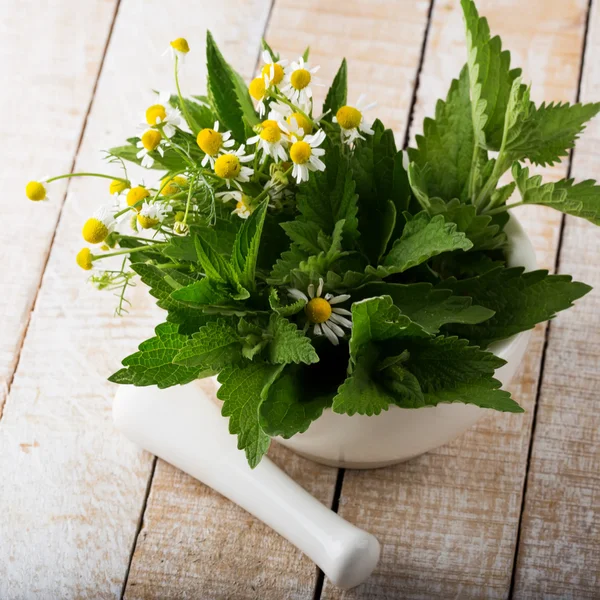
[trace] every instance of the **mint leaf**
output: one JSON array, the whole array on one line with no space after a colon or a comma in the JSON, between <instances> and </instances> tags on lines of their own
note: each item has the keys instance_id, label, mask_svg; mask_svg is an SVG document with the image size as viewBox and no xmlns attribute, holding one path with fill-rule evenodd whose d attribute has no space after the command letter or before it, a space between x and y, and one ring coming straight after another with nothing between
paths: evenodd
<instances>
[{"instance_id":1,"label":"mint leaf","mask_svg":"<svg viewBox=\"0 0 600 600\"><path fill-rule=\"evenodd\" d=\"M267 450L270 444L270 438L261 428L259 422L259 409L263 396L267 394L269 387L283 367L257 362L249 362L224 368L218 376L218 380L221 386L217 392L217 397L223 401L222 415L229 418L229 432L238 436L238 449L244 450L249 464L251 468L256 467Z\"/></svg>"},{"instance_id":2,"label":"mint leaf","mask_svg":"<svg viewBox=\"0 0 600 600\"><path fill-rule=\"evenodd\" d=\"M423 169L428 164L431 170L430 177L429 194L448 200L459 198L464 201L468 198L468 185L474 146L474 137L472 121L468 70L464 67L458 80L453 80L446 101L439 100L436 106L435 119L425 118L423 126L423 135L416 135L417 149L408 148L409 159Z\"/></svg>"},{"instance_id":3,"label":"mint leaf","mask_svg":"<svg viewBox=\"0 0 600 600\"><path fill-rule=\"evenodd\" d=\"M323 107L323 113L326 113L323 119L330 122L339 109L347 103L347 66L346 59L344 58L338 71L335 76L331 86L327 94Z\"/></svg>"},{"instance_id":4,"label":"mint leaf","mask_svg":"<svg viewBox=\"0 0 600 600\"><path fill-rule=\"evenodd\" d=\"M242 347L240 338L233 326L222 320L218 320L210 323L200 328L174 358L172 362L188 367L198 367L204 370L216 372L227 366L238 362L242 357L241 351Z\"/></svg>"},{"instance_id":5,"label":"mint leaf","mask_svg":"<svg viewBox=\"0 0 600 600\"><path fill-rule=\"evenodd\" d=\"M125 358L122 362L125 368L118 371L109 378L110 382L140 386L156 385L161 389L179 384L183 385L211 373L202 373L202 369L198 367L189 367L173 364L173 359L186 344L189 337L178 333L177 324L163 323L155 328L156 336L141 343L139 347L139 351Z\"/></svg>"},{"instance_id":6,"label":"mint leaf","mask_svg":"<svg viewBox=\"0 0 600 600\"><path fill-rule=\"evenodd\" d=\"M310 340L297 326L278 314L273 312L270 317L269 328L269 333L272 337L268 347L269 357L270 362L277 364L298 363L304 363L308 364L318 362L319 358Z\"/></svg>"},{"instance_id":7,"label":"mint leaf","mask_svg":"<svg viewBox=\"0 0 600 600\"><path fill-rule=\"evenodd\" d=\"M573 282L569 275L550 275L544 269L525 273L523 267L495 269L481 276L459 281L448 279L441 286L452 290L454 294L470 296L475 303L495 311L495 316L478 325L447 325L448 332L467 338L472 342L484 347L495 341L505 339L517 333L533 328L536 324L554 318L557 312L571 307L575 300L582 297L591 290L590 286L579 282Z\"/></svg>"},{"instance_id":8,"label":"mint leaf","mask_svg":"<svg viewBox=\"0 0 600 600\"><path fill-rule=\"evenodd\" d=\"M469 296L453 296L451 290L434 288L430 283L401 284L378 282L365 284L358 292L359 297L389 296L397 308L412 321L420 326L428 333L433 334L438 332L442 326L449 323L478 324L494 316L493 310L475 305ZM355 292L353 298L358 297Z\"/></svg>"},{"instance_id":9,"label":"mint leaf","mask_svg":"<svg viewBox=\"0 0 600 600\"><path fill-rule=\"evenodd\" d=\"M384 259L383 264L375 269L371 268L367 271L384 278L391 274L403 272L410 268L418 265L441 253L457 250L469 250L474 245L463 233L458 231L456 224L445 221L443 215L437 215L432 218L424 211L412 217L406 212L405 216L408 220L403 231L401 238L394 243L390 251Z\"/></svg>"},{"instance_id":10,"label":"mint leaf","mask_svg":"<svg viewBox=\"0 0 600 600\"><path fill-rule=\"evenodd\" d=\"M331 405L333 394L323 394L323 389L319 389L318 384L314 390L307 387L307 381L310 381L311 369L301 365L292 365L285 368L280 376L269 388L259 410L259 417L260 425L264 432L271 436L280 436L288 439L296 434L305 432L313 421L319 418L326 407Z\"/></svg>"},{"instance_id":11,"label":"mint leaf","mask_svg":"<svg viewBox=\"0 0 600 600\"><path fill-rule=\"evenodd\" d=\"M564 179L556 182L542 183L542 176L536 175L529 177L529 169L522 167L516 162L512 172L522 197L522 201L527 204L537 204L549 206L567 214L584 218L596 225L600 225L600 188L594 180L588 180L575 184L573 179Z\"/></svg>"}]
</instances>

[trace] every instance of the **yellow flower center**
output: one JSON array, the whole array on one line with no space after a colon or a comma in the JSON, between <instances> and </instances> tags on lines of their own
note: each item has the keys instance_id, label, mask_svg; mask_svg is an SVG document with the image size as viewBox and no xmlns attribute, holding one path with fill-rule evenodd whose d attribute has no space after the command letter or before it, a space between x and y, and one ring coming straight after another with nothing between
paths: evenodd
<instances>
[{"instance_id":1,"label":"yellow flower center","mask_svg":"<svg viewBox=\"0 0 600 600\"><path fill-rule=\"evenodd\" d=\"M27 198L33 201L40 201L46 199L46 190L45 186L41 183L36 181L30 181L26 186L26 194Z\"/></svg>"},{"instance_id":2,"label":"yellow flower center","mask_svg":"<svg viewBox=\"0 0 600 600\"><path fill-rule=\"evenodd\" d=\"M189 44L185 38L180 37L170 42L171 47L177 51L185 54L190 51Z\"/></svg>"},{"instance_id":3,"label":"yellow flower center","mask_svg":"<svg viewBox=\"0 0 600 600\"><path fill-rule=\"evenodd\" d=\"M310 84L311 80L311 74L308 70L304 69L296 69L291 75L290 80L291 86L297 90L301 90L305 88Z\"/></svg>"},{"instance_id":4,"label":"yellow flower center","mask_svg":"<svg viewBox=\"0 0 600 600\"><path fill-rule=\"evenodd\" d=\"M85 270L92 270L92 258L91 251L87 248L82 248L76 256L76 262L78 266Z\"/></svg>"},{"instance_id":5,"label":"yellow flower center","mask_svg":"<svg viewBox=\"0 0 600 600\"><path fill-rule=\"evenodd\" d=\"M271 64L267 64L263 67L262 71L262 75L265 75L270 78L271 72L271 67L273 67L273 77L270 82L277 86L283 79L284 75L284 71L280 64L274 63Z\"/></svg>"},{"instance_id":6,"label":"yellow flower center","mask_svg":"<svg viewBox=\"0 0 600 600\"><path fill-rule=\"evenodd\" d=\"M300 113L295 112L290 115L286 118L286 122L290 125L292 125L292 119L294 119L298 127L302 129L305 135L311 134L313 128L311 122L305 116Z\"/></svg>"},{"instance_id":7,"label":"yellow flower center","mask_svg":"<svg viewBox=\"0 0 600 600\"><path fill-rule=\"evenodd\" d=\"M84 225L82 230L82 234L85 241L92 244L97 244L103 242L107 237L109 232L107 226L100 220L94 217L87 220Z\"/></svg>"},{"instance_id":8,"label":"yellow flower center","mask_svg":"<svg viewBox=\"0 0 600 600\"><path fill-rule=\"evenodd\" d=\"M266 89L265 84L263 77L257 77L250 82L249 87L249 92L252 97L253 98L258 101L262 100L265 94Z\"/></svg>"},{"instance_id":9,"label":"yellow flower center","mask_svg":"<svg viewBox=\"0 0 600 600\"><path fill-rule=\"evenodd\" d=\"M353 129L357 128L360 124L362 120L362 113L357 109L353 107L349 106L343 106L336 112L336 117L337 121L341 128L346 129Z\"/></svg>"},{"instance_id":10,"label":"yellow flower center","mask_svg":"<svg viewBox=\"0 0 600 600\"><path fill-rule=\"evenodd\" d=\"M141 208L141 201L149 196L150 192L145 188L141 186L133 187L127 194L126 199L128 206L133 207L139 212Z\"/></svg>"},{"instance_id":11,"label":"yellow flower center","mask_svg":"<svg viewBox=\"0 0 600 600\"><path fill-rule=\"evenodd\" d=\"M151 151L156 149L160 143L161 139L161 133L157 130L151 129L144 132L141 138L142 144L146 150Z\"/></svg>"},{"instance_id":12,"label":"yellow flower center","mask_svg":"<svg viewBox=\"0 0 600 600\"><path fill-rule=\"evenodd\" d=\"M230 154L222 154L215 162L214 170L218 176L224 179L231 179L237 177L241 170L241 164L237 156Z\"/></svg>"},{"instance_id":13,"label":"yellow flower center","mask_svg":"<svg viewBox=\"0 0 600 600\"><path fill-rule=\"evenodd\" d=\"M269 127L273 127L278 128L278 122L272 119L265 119L261 124L259 129L263 129Z\"/></svg>"},{"instance_id":14,"label":"yellow flower center","mask_svg":"<svg viewBox=\"0 0 600 600\"><path fill-rule=\"evenodd\" d=\"M220 150L222 143L222 135L218 132L209 128L205 128L200 131L197 136L197 144L204 153L214 157Z\"/></svg>"},{"instance_id":15,"label":"yellow flower center","mask_svg":"<svg viewBox=\"0 0 600 600\"><path fill-rule=\"evenodd\" d=\"M307 142L301 141L297 141L291 146L290 153L290 157L294 163L299 164L305 164L310 159L311 153L311 146Z\"/></svg>"},{"instance_id":16,"label":"yellow flower center","mask_svg":"<svg viewBox=\"0 0 600 600\"><path fill-rule=\"evenodd\" d=\"M323 298L317 297L310 300L305 307L305 312L310 322L315 323L322 323L327 321L331 315L332 311L330 303Z\"/></svg>"},{"instance_id":17,"label":"yellow flower center","mask_svg":"<svg viewBox=\"0 0 600 600\"><path fill-rule=\"evenodd\" d=\"M163 180L162 194L166 196L175 194L181 191L186 187L187 183L187 178L180 176L175 176L175 177L168 179Z\"/></svg>"},{"instance_id":18,"label":"yellow flower center","mask_svg":"<svg viewBox=\"0 0 600 600\"><path fill-rule=\"evenodd\" d=\"M115 194L119 194L130 186L129 182L118 180L112 180L109 186L109 191L111 195Z\"/></svg>"},{"instance_id":19,"label":"yellow flower center","mask_svg":"<svg viewBox=\"0 0 600 600\"><path fill-rule=\"evenodd\" d=\"M158 118L158 122L163 122L166 118L166 110L164 106L159 104L157 104L149 107L146 111L146 120L149 125L156 125Z\"/></svg>"},{"instance_id":20,"label":"yellow flower center","mask_svg":"<svg viewBox=\"0 0 600 600\"><path fill-rule=\"evenodd\" d=\"M275 143L281 141L281 132L278 126L272 127L274 126L269 126L263 128L259 136L264 140L269 143Z\"/></svg>"},{"instance_id":21,"label":"yellow flower center","mask_svg":"<svg viewBox=\"0 0 600 600\"><path fill-rule=\"evenodd\" d=\"M147 229L151 228L158 224L159 220L151 217L139 214L138 213L137 218L138 222L142 228Z\"/></svg>"}]
</instances>

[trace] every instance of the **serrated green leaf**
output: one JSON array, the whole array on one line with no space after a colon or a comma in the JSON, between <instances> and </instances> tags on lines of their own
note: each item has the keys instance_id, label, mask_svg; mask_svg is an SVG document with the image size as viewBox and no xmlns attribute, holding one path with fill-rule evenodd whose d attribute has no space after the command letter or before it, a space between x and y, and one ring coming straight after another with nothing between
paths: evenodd
<instances>
[{"instance_id":1,"label":"serrated green leaf","mask_svg":"<svg viewBox=\"0 0 600 600\"><path fill-rule=\"evenodd\" d=\"M269 327L269 333L271 337L268 347L269 361L276 364L301 363L309 364L318 362L319 358L309 338L293 323L276 313L272 313L270 318Z\"/></svg>"},{"instance_id":2,"label":"serrated green leaf","mask_svg":"<svg viewBox=\"0 0 600 600\"><path fill-rule=\"evenodd\" d=\"M169 102L171 105L181 110L184 117L189 117L188 125L193 134L197 135L199 131L205 128L213 128L215 122L217 118L215 114L206 100L201 99L201 97L183 98L184 112L182 109L182 103L177 95L171 95Z\"/></svg>"},{"instance_id":3,"label":"serrated green leaf","mask_svg":"<svg viewBox=\"0 0 600 600\"><path fill-rule=\"evenodd\" d=\"M218 377L221 386L217 392L217 397L223 401L222 415L229 418L229 432L238 436L238 449L244 450L249 464L251 468L256 467L268 449L270 442L270 438L261 428L259 422L259 408L263 397L267 392L269 387L283 367L257 362L248 362L240 365L229 366L222 370Z\"/></svg>"},{"instance_id":4,"label":"serrated green leaf","mask_svg":"<svg viewBox=\"0 0 600 600\"><path fill-rule=\"evenodd\" d=\"M468 339L484 348L494 341L505 339L517 333L533 328L536 324L554 318L557 312L571 307L573 302L592 290L586 284L575 282L567 275L550 275L544 269L525 273L522 267L496 269L478 277L458 281L454 280L446 280L442 287L450 289L456 294L470 296L475 303L495 311L495 315L490 319L478 325L450 325L446 328L452 333Z\"/></svg>"},{"instance_id":5,"label":"serrated green leaf","mask_svg":"<svg viewBox=\"0 0 600 600\"><path fill-rule=\"evenodd\" d=\"M231 288L225 284L213 280L206 277L180 289L174 290L171 294L171 299L175 301L183 303L188 307L195 306L203 310L210 308L221 308L228 310L234 311L234 314L243 314L246 312L245 307L234 301Z\"/></svg>"},{"instance_id":6,"label":"serrated green leaf","mask_svg":"<svg viewBox=\"0 0 600 600\"><path fill-rule=\"evenodd\" d=\"M141 386L156 385L161 389L180 384L185 384L207 374L200 367L188 367L174 364L173 359L186 344L189 338L179 333L177 325L170 323L163 323L155 328L156 336L141 343L139 347L139 351L125 358L122 362L125 368L112 375L108 380L115 383L130 384Z\"/></svg>"},{"instance_id":7,"label":"serrated green leaf","mask_svg":"<svg viewBox=\"0 0 600 600\"><path fill-rule=\"evenodd\" d=\"M417 408L426 406L426 401L418 380L412 373L399 364L393 364L381 369L383 372L380 376L382 385L391 392L393 393L395 404L404 408ZM409 356L409 352L405 353Z\"/></svg>"},{"instance_id":8,"label":"serrated green leaf","mask_svg":"<svg viewBox=\"0 0 600 600\"><path fill-rule=\"evenodd\" d=\"M347 103L347 66L346 59L344 58L339 69L336 74L326 97L323 107L323 113L328 113L322 118L327 121L331 121L339 109Z\"/></svg>"},{"instance_id":9,"label":"serrated green leaf","mask_svg":"<svg viewBox=\"0 0 600 600\"><path fill-rule=\"evenodd\" d=\"M306 300L301 298L293 301L292 303L286 304L282 304L279 298L279 295L276 288L271 288L269 296L269 303L272 310L284 318L296 314L302 310L306 304Z\"/></svg>"},{"instance_id":10,"label":"serrated green leaf","mask_svg":"<svg viewBox=\"0 0 600 600\"><path fill-rule=\"evenodd\" d=\"M281 226L292 241L300 248L304 251L313 254L317 254L325 249L319 244L319 235L322 230L316 223L298 219L282 223Z\"/></svg>"}]
</instances>

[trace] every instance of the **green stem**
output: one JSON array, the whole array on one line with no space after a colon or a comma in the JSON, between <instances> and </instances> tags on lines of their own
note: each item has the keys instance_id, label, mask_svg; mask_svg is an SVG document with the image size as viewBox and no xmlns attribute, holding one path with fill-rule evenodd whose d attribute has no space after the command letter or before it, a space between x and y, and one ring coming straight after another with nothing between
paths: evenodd
<instances>
[{"instance_id":1,"label":"green stem","mask_svg":"<svg viewBox=\"0 0 600 600\"><path fill-rule=\"evenodd\" d=\"M506 204L499 207L493 209L484 213L486 215L493 215L500 214L509 210L516 207L525 205L525 202L521 201L522 202L518 202L510 204Z\"/></svg>"},{"instance_id":2,"label":"green stem","mask_svg":"<svg viewBox=\"0 0 600 600\"><path fill-rule=\"evenodd\" d=\"M128 248L117 251L111 253L100 255L91 255L92 261L110 257L133 253L143 251L149 251L164 247L168 245L168 243L158 243L144 246L140 246L135 248Z\"/></svg>"},{"instance_id":3,"label":"green stem","mask_svg":"<svg viewBox=\"0 0 600 600\"><path fill-rule=\"evenodd\" d=\"M253 204L257 204L261 202L264 198L268 196L268 189L264 189L254 200ZM293 166L289 168L284 172L284 176L288 176L292 172L293 168Z\"/></svg>"},{"instance_id":4,"label":"green stem","mask_svg":"<svg viewBox=\"0 0 600 600\"><path fill-rule=\"evenodd\" d=\"M177 54L175 54L175 62L174 60L175 68L175 82L181 108L184 115L185 119L189 126L191 131L194 131L192 127L191 120L185 104L181 93L178 75L178 61L179 59Z\"/></svg>"},{"instance_id":5,"label":"green stem","mask_svg":"<svg viewBox=\"0 0 600 600\"><path fill-rule=\"evenodd\" d=\"M188 194L185 211L183 222L184 226L187 222L187 220L191 201L193 189L193 187L190 182Z\"/></svg>"},{"instance_id":6,"label":"green stem","mask_svg":"<svg viewBox=\"0 0 600 600\"><path fill-rule=\"evenodd\" d=\"M188 265L181 263L159 263L155 265L153 265L157 268L163 270L175 269L184 268L190 269L190 265Z\"/></svg>"},{"instance_id":7,"label":"green stem","mask_svg":"<svg viewBox=\"0 0 600 600\"><path fill-rule=\"evenodd\" d=\"M92 173L85 172L81 173L73 173L61 175L50 178L45 181L48 183L65 178L80 177L97 177L104 178L112 180L120 181L124 183L130 183L129 180L115 176L97 173Z\"/></svg>"}]
</instances>

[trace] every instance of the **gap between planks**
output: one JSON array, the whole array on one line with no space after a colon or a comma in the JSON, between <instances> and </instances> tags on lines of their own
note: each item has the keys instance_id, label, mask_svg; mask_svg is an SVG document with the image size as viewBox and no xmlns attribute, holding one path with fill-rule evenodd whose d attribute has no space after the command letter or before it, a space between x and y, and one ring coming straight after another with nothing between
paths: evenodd
<instances>
[{"instance_id":1,"label":"gap between planks","mask_svg":"<svg viewBox=\"0 0 600 600\"><path fill-rule=\"evenodd\" d=\"M547 352L552 324L549 320L545 332L540 364L540 370L536 390L529 441L520 511L515 542L511 579L508 598L513 599L515 591L517 564L521 539L521 535L523 520L526 504L529 476L531 466L541 391L543 386ZM580 102L586 55L587 45L590 31L590 19L593 0L588 0L581 50L579 72L576 94L576 102ZM566 223L566 215L562 214L553 271L558 275L560 266L561 254ZM566 178L570 180L574 161L575 148L569 154Z\"/></svg>"},{"instance_id":2,"label":"gap between planks","mask_svg":"<svg viewBox=\"0 0 600 600\"><path fill-rule=\"evenodd\" d=\"M0 422L4 413L4 406L8 403L13 382L20 363L21 356L31 321L32 314L35 310L39 294L55 240L63 212L64 205L69 192L70 184L70 179L68 179L64 193L61 198L55 227L50 240L45 257L43 261L31 306L16 351L16 360L5 391L5 402L0 401ZM73 173L87 126L101 74L104 66L106 56L114 28L120 5L121 0L116 0L115 6L100 60L94 81L89 100L69 170L69 173Z\"/></svg>"}]
</instances>

